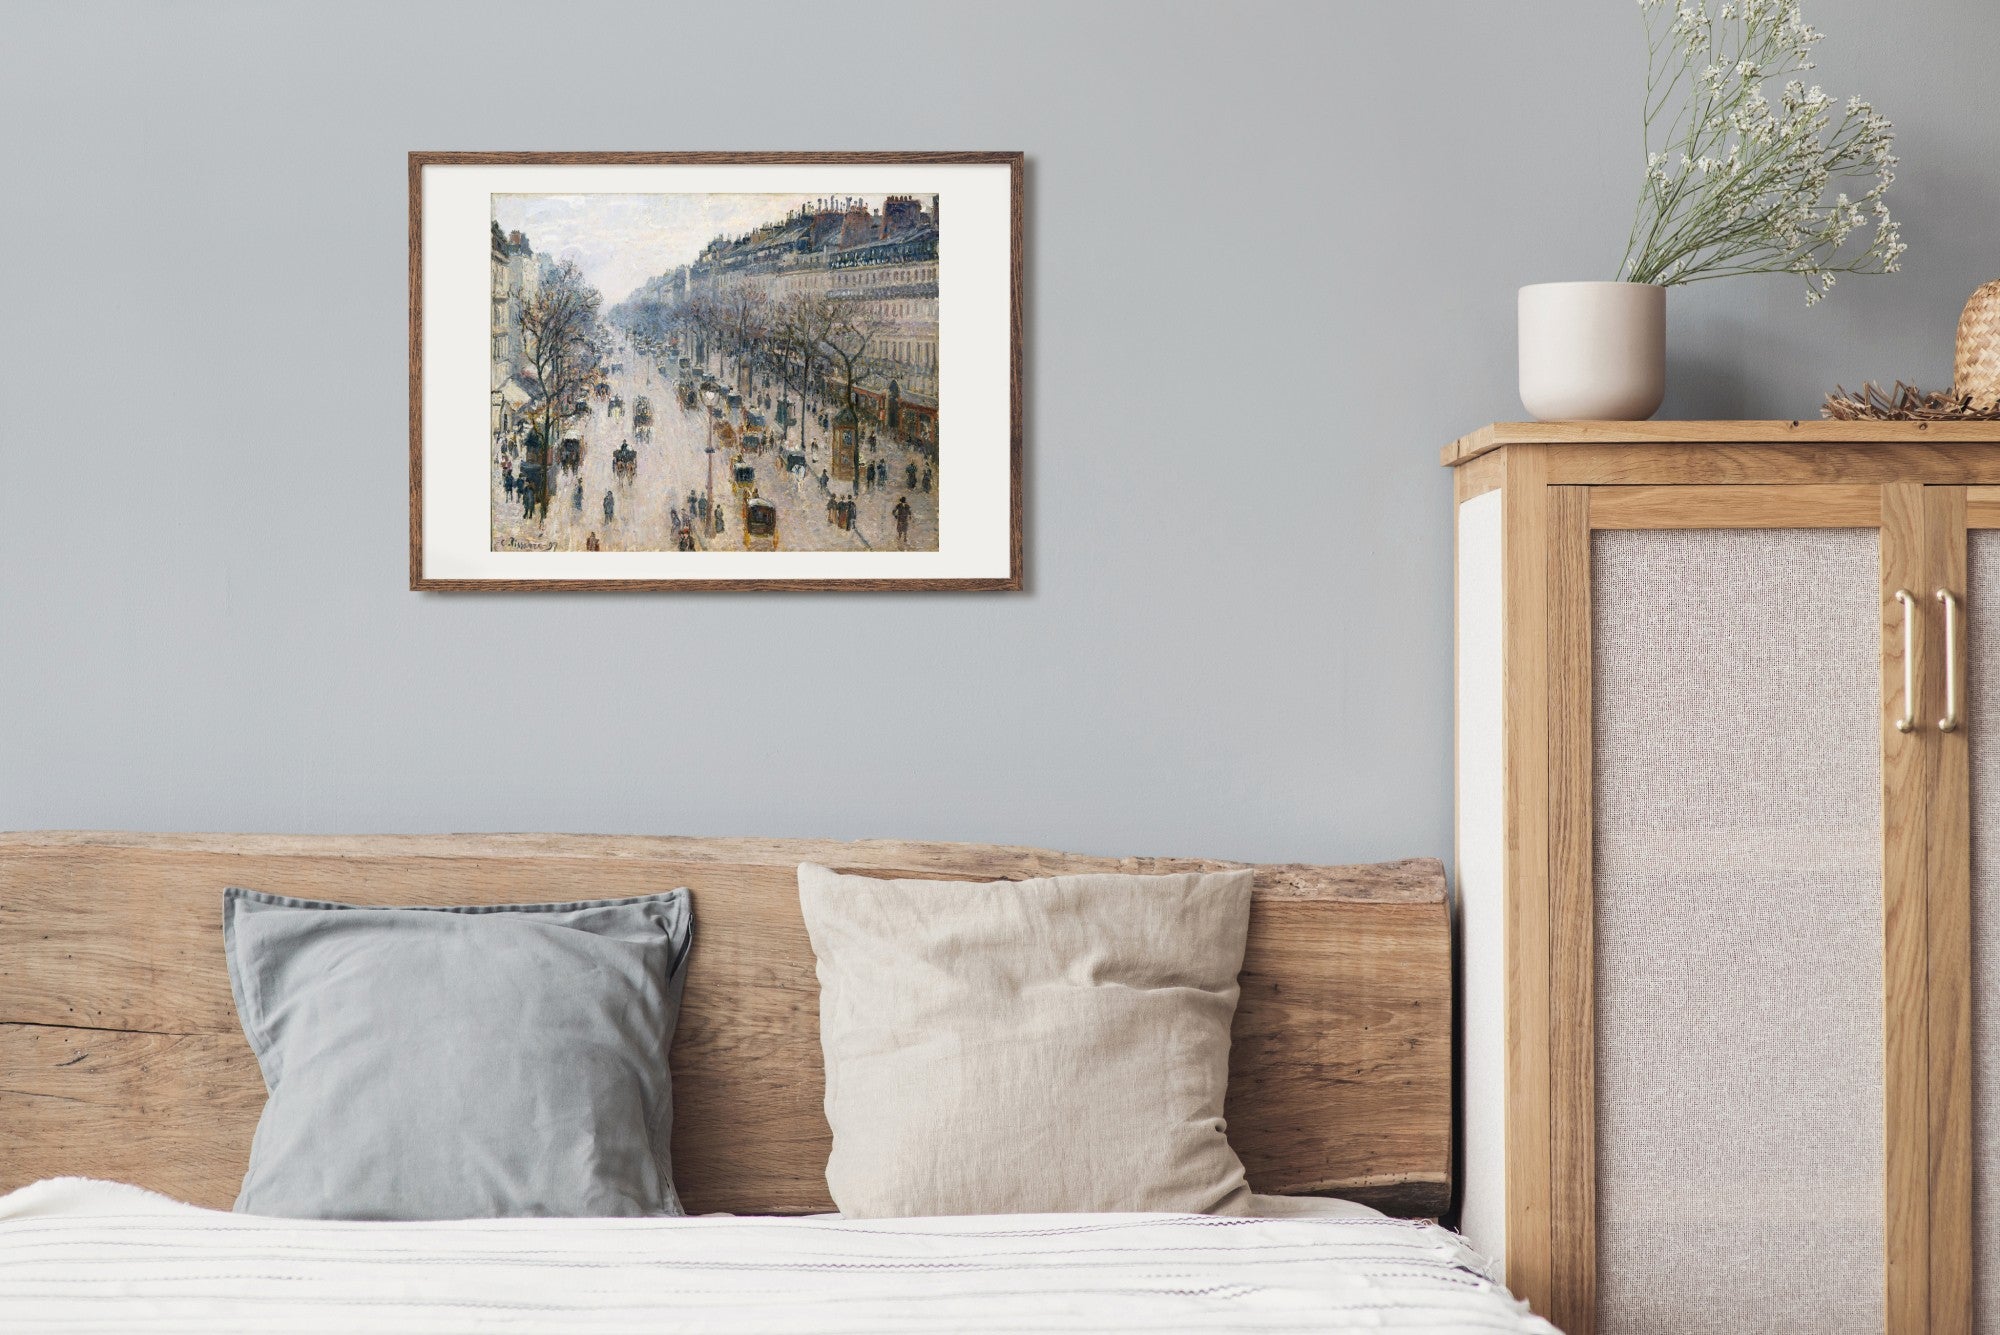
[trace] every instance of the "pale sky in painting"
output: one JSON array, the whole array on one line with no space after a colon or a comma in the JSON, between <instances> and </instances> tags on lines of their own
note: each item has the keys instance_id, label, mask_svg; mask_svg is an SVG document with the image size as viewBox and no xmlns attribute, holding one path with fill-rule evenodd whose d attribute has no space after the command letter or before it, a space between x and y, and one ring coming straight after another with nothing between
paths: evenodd
<instances>
[{"instance_id":1,"label":"pale sky in painting","mask_svg":"<svg viewBox=\"0 0 2000 1335\"><path fill-rule=\"evenodd\" d=\"M669 194L601 193L582 195L493 194L493 216L503 231L523 231L536 253L575 260L610 307L649 279L693 260L716 235L737 236L819 197L776 194ZM875 210L881 206L881 196L857 196Z\"/></svg>"}]
</instances>

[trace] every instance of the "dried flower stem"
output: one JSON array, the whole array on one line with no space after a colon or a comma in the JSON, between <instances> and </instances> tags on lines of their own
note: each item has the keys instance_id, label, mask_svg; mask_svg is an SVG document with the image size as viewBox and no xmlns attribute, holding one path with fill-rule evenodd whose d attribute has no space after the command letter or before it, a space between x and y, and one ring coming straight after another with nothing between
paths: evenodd
<instances>
[{"instance_id":1,"label":"dried flower stem","mask_svg":"<svg viewBox=\"0 0 2000 1335\"><path fill-rule=\"evenodd\" d=\"M1867 103L1852 97L1841 110L1821 88L1789 78L1774 104L1764 91L1766 81L1811 70L1811 49L1823 36L1805 23L1797 0L1729 0L1711 17L1707 0L1639 0L1648 22L1648 74L1642 120L1648 155L1644 182L1620 275L1627 282L1673 284L1756 273L1791 272L1806 278L1808 305L1834 287L1836 273L1894 273L1906 248L1884 199L1894 179L1893 126ZM1873 179L1857 201L1841 191L1829 202L1824 195L1837 181ZM1846 244L1858 232L1868 241L1857 253Z\"/></svg>"},{"instance_id":2,"label":"dried flower stem","mask_svg":"<svg viewBox=\"0 0 2000 1335\"><path fill-rule=\"evenodd\" d=\"M1858 392L1851 393L1840 387L1827 397L1822 407L1822 417L1833 420L1923 421L2000 421L2000 407L1981 407L1974 404L1971 396L1952 392L1924 391L1898 380L1891 391L1883 391L1870 381Z\"/></svg>"}]
</instances>

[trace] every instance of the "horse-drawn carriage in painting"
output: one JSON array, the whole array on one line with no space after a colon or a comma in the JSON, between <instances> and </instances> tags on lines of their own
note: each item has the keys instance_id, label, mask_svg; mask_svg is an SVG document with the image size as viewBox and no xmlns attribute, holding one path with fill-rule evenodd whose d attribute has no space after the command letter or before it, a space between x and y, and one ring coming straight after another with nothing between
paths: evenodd
<instances>
[{"instance_id":1,"label":"horse-drawn carriage in painting","mask_svg":"<svg viewBox=\"0 0 2000 1335\"><path fill-rule=\"evenodd\" d=\"M778 548L777 507L770 501L757 496L753 493L743 504L743 542L745 550L774 551Z\"/></svg>"},{"instance_id":2,"label":"horse-drawn carriage in painting","mask_svg":"<svg viewBox=\"0 0 2000 1335\"><path fill-rule=\"evenodd\" d=\"M558 468L572 470L580 468L583 450L581 440L576 437L566 437L561 440L558 452Z\"/></svg>"},{"instance_id":3,"label":"horse-drawn carriage in painting","mask_svg":"<svg viewBox=\"0 0 2000 1335\"><path fill-rule=\"evenodd\" d=\"M652 404L646 396L635 396L631 419L635 435L642 441L650 440L654 421Z\"/></svg>"},{"instance_id":4,"label":"horse-drawn carriage in painting","mask_svg":"<svg viewBox=\"0 0 2000 1335\"><path fill-rule=\"evenodd\" d=\"M628 442L623 442L618 450L612 453L612 464L614 475L626 480L630 480L636 477L637 455Z\"/></svg>"},{"instance_id":5,"label":"horse-drawn carriage in painting","mask_svg":"<svg viewBox=\"0 0 2000 1335\"><path fill-rule=\"evenodd\" d=\"M739 497L746 497L756 492L757 482L755 465L739 457L733 464L731 471L731 485Z\"/></svg>"},{"instance_id":6,"label":"horse-drawn carriage in painting","mask_svg":"<svg viewBox=\"0 0 2000 1335\"><path fill-rule=\"evenodd\" d=\"M625 408L625 403L622 397L614 395L610 399L606 409L608 417L617 417L623 415Z\"/></svg>"}]
</instances>

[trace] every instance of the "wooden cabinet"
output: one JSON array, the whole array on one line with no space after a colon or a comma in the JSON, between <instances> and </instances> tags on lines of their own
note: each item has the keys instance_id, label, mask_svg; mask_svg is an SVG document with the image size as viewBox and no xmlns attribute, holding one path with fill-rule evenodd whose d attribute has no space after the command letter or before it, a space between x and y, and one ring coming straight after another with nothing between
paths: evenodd
<instances>
[{"instance_id":1,"label":"wooden cabinet","mask_svg":"<svg viewBox=\"0 0 2000 1335\"><path fill-rule=\"evenodd\" d=\"M1536 1309L1570 1332L2000 1331L2000 424L1688 423L1496 425L1447 447L1457 502L1457 868L1461 942L1462 1226Z\"/></svg>"}]
</instances>

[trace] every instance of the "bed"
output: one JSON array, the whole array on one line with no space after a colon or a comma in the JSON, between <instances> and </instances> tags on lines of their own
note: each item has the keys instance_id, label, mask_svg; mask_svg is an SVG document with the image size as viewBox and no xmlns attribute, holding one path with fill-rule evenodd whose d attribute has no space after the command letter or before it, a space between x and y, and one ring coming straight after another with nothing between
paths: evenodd
<instances>
[{"instance_id":1,"label":"bed","mask_svg":"<svg viewBox=\"0 0 2000 1335\"><path fill-rule=\"evenodd\" d=\"M1231 1049L1227 1125L1256 1192L1359 1202L1288 1205L1272 1220L1163 1215L1076 1215L856 1221L829 1217L814 961L799 914L796 868L804 861L867 874L981 880L1099 871L1147 873L1230 867L1207 861L1101 858L974 845L552 836L310 837L31 833L0 836L0 1187L0 1307L46 1329L661 1329L895 1330L900 1329L1546 1329L1486 1277L1481 1260L1434 1220L1450 1206L1452 1137L1450 947L1442 868L1429 859L1357 867L1259 866ZM389 905L521 903L692 888L699 939L673 1044L673 1160L688 1219L476 1221L400 1224L272 1220L229 1214L265 1093L233 1008L217 924L219 896L231 884L297 897Z\"/></svg>"}]
</instances>

